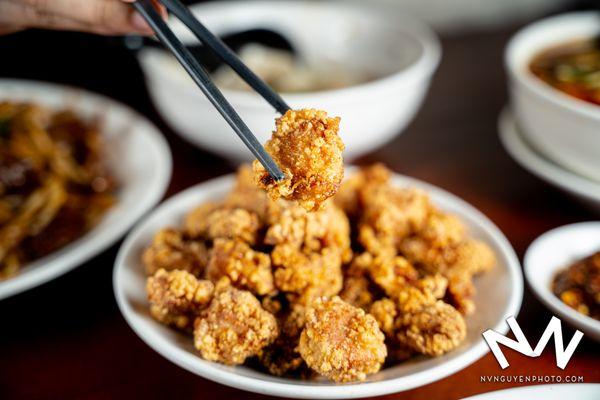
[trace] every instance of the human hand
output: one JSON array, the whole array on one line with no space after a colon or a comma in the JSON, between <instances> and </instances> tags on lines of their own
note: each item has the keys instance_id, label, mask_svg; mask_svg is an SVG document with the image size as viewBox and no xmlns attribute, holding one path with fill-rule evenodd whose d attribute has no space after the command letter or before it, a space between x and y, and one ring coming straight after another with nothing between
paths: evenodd
<instances>
[{"instance_id":1,"label":"human hand","mask_svg":"<svg viewBox=\"0 0 600 400\"><path fill-rule=\"evenodd\" d=\"M147 35L152 34L152 30L145 21L128 3L132 3L136 0L0 0L0 34L12 32L30 28L44 28L48 29L82 31L108 35L116 35L134 33ZM166 18L166 11L164 7L155 1L155 5L160 14Z\"/></svg>"}]
</instances>

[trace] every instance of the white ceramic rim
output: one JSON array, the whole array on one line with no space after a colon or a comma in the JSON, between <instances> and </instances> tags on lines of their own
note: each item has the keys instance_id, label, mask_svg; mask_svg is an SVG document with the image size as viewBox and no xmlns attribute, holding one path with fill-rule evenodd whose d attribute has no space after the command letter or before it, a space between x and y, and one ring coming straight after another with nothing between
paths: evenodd
<instances>
[{"instance_id":1,"label":"white ceramic rim","mask_svg":"<svg viewBox=\"0 0 600 400\"><path fill-rule=\"evenodd\" d=\"M429 79L437 68L441 59L441 44L435 33L426 25L413 17L401 12L396 8L392 8L383 4L365 6L357 2L352 3L334 2L329 6L353 8L385 8L397 15L399 25L405 30L406 34L415 40L422 47L422 54L414 63L392 74L367 82L343 88L310 92L296 93L280 93L289 103L306 103L309 98L311 102L319 102L332 99L349 98L355 98L384 91L391 85L404 85ZM212 13L226 13L228 8L256 6L273 6L273 1L260 0L254 1L236 0L223 2L206 2L193 5L190 9L201 14ZM229 101L240 106L262 106L265 100L256 93L239 90L220 89ZM181 91L197 90L196 86L186 84L185 80L177 79L167 74L161 78L167 79ZM179 24L174 24L171 18L170 25L174 32L181 37L182 42L187 43L192 36ZM278 7L289 5L303 4L303 1L291 0L280 0L276 1Z\"/></svg>"},{"instance_id":2,"label":"white ceramic rim","mask_svg":"<svg viewBox=\"0 0 600 400\"><path fill-rule=\"evenodd\" d=\"M208 363L197 363L198 357L172 345L157 332L144 330L137 326L134 316L135 312L127 301L120 279L121 270L125 270L126 259L138 237L147 230L146 226L153 215L165 213L181 197L186 196L202 187L207 191L212 191L224 186L232 186L234 177L230 174L191 187L170 198L137 224L122 244L116 259L113 274L113 288L119 309L127 322L137 335L149 346L168 360L193 373L222 384L243 390L269 395L298 398L356 398L382 395L414 388L436 381L459 371L476 361L489 351L483 338L462 355L436 367L409 375L384 381L344 385L333 385L329 386L305 384L301 385L267 381L241 376L232 371L219 369ZM442 189L422 181L394 173L395 183L418 186L429 192L438 196L444 196L457 205L470 220L477 221L480 228L491 238L507 261L506 267L512 290L502 315L516 317L520 309L523 295L523 279L519 261L511 245L501 231L483 214L465 201ZM508 327L503 319L490 329L506 334Z\"/></svg>"},{"instance_id":3,"label":"white ceramic rim","mask_svg":"<svg viewBox=\"0 0 600 400\"><path fill-rule=\"evenodd\" d=\"M597 21L599 34L600 32L600 19L595 11L590 11L567 13L544 19L529 25L517 32L510 40L505 50L505 68L513 78L534 94L545 99L553 104L566 109L576 114L582 115L600 121L600 106L592 104L569 95L547 84L532 74L528 69L517 63L515 54L518 48L526 44L530 36L548 30L552 30L557 26L569 24L575 24L579 19L584 23L591 23ZM578 39L574 38L565 37L564 41L557 42L556 45L568 43L570 39ZM538 52L531 52L529 60L538 55Z\"/></svg>"},{"instance_id":4,"label":"white ceramic rim","mask_svg":"<svg viewBox=\"0 0 600 400\"><path fill-rule=\"evenodd\" d=\"M88 236L98 228L93 229L76 240L42 258L33 261L32 269L21 273L4 281L0 281L0 300L28 290L54 279L72 270L108 248L123 236L135 222L160 201L166 191L170 180L172 168L172 158L168 144L156 126L143 116L131 108L108 97L75 87L38 81L14 79L0 79L0 93L5 86L18 86L29 92L74 92L80 97L85 97L94 102L108 104L113 108L120 109L146 124L148 145L158 150L160 160L156 161L164 166L152 181L148 182L147 191L140 193L140 202L141 206L132 212L127 213L108 229L104 230L102 236L93 241L88 240ZM59 252L63 253L46 265L49 259Z\"/></svg>"},{"instance_id":5,"label":"white ceramic rim","mask_svg":"<svg viewBox=\"0 0 600 400\"><path fill-rule=\"evenodd\" d=\"M600 204L600 184L569 171L549 161L532 149L520 133L513 114L509 107L505 107L500 114L498 122L498 128L502 144L515 161L531 173L545 180L562 189L575 194L581 197Z\"/></svg>"},{"instance_id":6,"label":"white ceramic rim","mask_svg":"<svg viewBox=\"0 0 600 400\"><path fill-rule=\"evenodd\" d=\"M549 287L545 286L543 282L539 282L535 277L534 267L531 260L534 254L540 251L543 246L544 241L550 237L572 231L591 226L600 227L600 222L596 221L583 222L565 225L555 228L544 233L538 237L531 243L526 251L524 258L524 270L526 279L538 299L554 312L571 320L573 325L580 328L585 331L587 330L600 333L600 322L592 318L578 312L565 304L556 296L552 292ZM556 266L556 271L568 267L566 266Z\"/></svg>"},{"instance_id":7,"label":"white ceramic rim","mask_svg":"<svg viewBox=\"0 0 600 400\"><path fill-rule=\"evenodd\" d=\"M508 399L520 398L512 395L521 395L520 399L533 399L535 395L546 394L544 390L557 391L562 395L569 396L577 395L577 389L587 389L585 388L597 389L600 395L600 384L594 383L563 383L559 384L535 385L509 388L485 393L462 399L465 400L488 400L501 398ZM512 397L501 396L499 395L506 395ZM540 393L540 389L544 391Z\"/></svg>"}]
</instances>

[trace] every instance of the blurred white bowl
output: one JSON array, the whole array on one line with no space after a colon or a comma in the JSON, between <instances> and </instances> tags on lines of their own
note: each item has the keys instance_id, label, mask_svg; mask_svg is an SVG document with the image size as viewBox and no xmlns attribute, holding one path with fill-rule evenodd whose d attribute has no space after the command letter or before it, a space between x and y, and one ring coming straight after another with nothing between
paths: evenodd
<instances>
[{"instance_id":1,"label":"blurred white bowl","mask_svg":"<svg viewBox=\"0 0 600 400\"><path fill-rule=\"evenodd\" d=\"M592 38L600 33L600 18L597 12L580 12L561 15L532 24L518 33L511 39L505 54L505 61L510 81L511 103L519 125L527 139L540 152L557 163L575 172L600 182L600 106L579 100L553 88L532 74L528 68L532 58L547 49L572 41Z\"/></svg>"},{"instance_id":2,"label":"blurred white bowl","mask_svg":"<svg viewBox=\"0 0 600 400\"><path fill-rule=\"evenodd\" d=\"M535 175L564 191L580 201L593 211L600 214L600 182L595 181L579 175L564 168L547 159L530 146L523 136L522 132L518 129L513 113L510 109L506 108L501 114L498 123L498 127L501 141L508 153L523 167Z\"/></svg>"},{"instance_id":3,"label":"blurred white bowl","mask_svg":"<svg viewBox=\"0 0 600 400\"><path fill-rule=\"evenodd\" d=\"M383 77L366 83L336 90L282 94L292 108L319 108L342 118L340 134L346 145L346 158L351 159L382 145L401 132L414 116L422 102L440 58L440 46L434 33L425 26L393 9L335 2L272 1L233 1L201 4L191 7L194 14L217 35L225 35L252 29L268 29L282 34L292 45L301 59L312 60L325 59L348 65ZM178 64L174 66L172 57L161 50L146 48L139 53L139 60L146 77L149 92L158 110L174 129L190 142L235 161L251 160L251 155L231 129ZM275 111L255 92L224 90L225 95L261 142L266 142L274 128ZM197 40L179 21L171 21L170 26L186 45Z\"/></svg>"},{"instance_id":4,"label":"blurred white bowl","mask_svg":"<svg viewBox=\"0 0 600 400\"><path fill-rule=\"evenodd\" d=\"M527 249L524 259L524 268L526 279L536 295L542 302L562 319L581 331L587 336L600 342L600 321L584 315L562 302L552 291L552 282L557 273L566 268L574 262L590 255L600 250L600 222L585 222L565 226L548 231L536 239Z\"/></svg>"},{"instance_id":5,"label":"blurred white bowl","mask_svg":"<svg viewBox=\"0 0 600 400\"><path fill-rule=\"evenodd\" d=\"M474 299L477 307L475 313L467 317L467 338L458 348L440 357L416 357L369 376L365 382L338 384L323 380L309 381L272 376L245 366L228 366L204 360L198 355L190 338L155 321L149 314L145 289L146 277L140 256L144 247L148 245L156 231L166 226L178 226L188 211L202 202L219 200L225 196L234 183L234 175L229 175L196 185L168 199L147 216L129 235L122 245L115 262L113 285L117 303L125 319L135 332L151 347L168 360L191 372L216 382L248 391L277 396L320 399L369 397L412 389L440 379L461 370L483 356L489 349L480 333L490 328L502 333L507 331L506 318L518 314L523 294L523 283L519 262L509 242L498 228L486 217L472 206L448 192L419 180L395 174L392 182L398 186L409 186L427 191L437 206L460 217L468 227L471 234L491 246L497 257L497 267L476 279L477 292Z\"/></svg>"}]
</instances>

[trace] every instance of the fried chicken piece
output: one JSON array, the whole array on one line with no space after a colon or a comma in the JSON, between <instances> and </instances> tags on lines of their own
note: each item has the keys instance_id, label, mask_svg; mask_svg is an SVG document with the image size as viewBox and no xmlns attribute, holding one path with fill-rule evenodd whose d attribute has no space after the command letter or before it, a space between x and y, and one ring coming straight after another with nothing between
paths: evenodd
<instances>
[{"instance_id":1,"label":"fried chicken piece","mask_svg":"<svg viewBox=\"0 0 600 400\"><path fill-rule=\"evenodd\" d=\"M369 312L376 320L382 332L384 332L386 336L393 337L395 328L394 323L395 319L398 314L398 310L395 302L388 298L384 298L374 302L371 306Z\"/></svg>"},{"instance_id":2,"label":"fried chicken piece","mask_svg":"<svg viewBox=\"0 0 600 400\"><path fill-rule=\"evenodd\" d=\"M374 293L372 291L372 284L368 277L363 275L364 276L347 276L344 278L342 291L339 294L340 298L346 302L356 307L366 310L371 306L375 299Z\"/></svg>"},{"instance_id":3,"label":"fried chicken piece","mask_svg":"<svg viewBox=\"0 0 600 400\"><path fill-rule=\"evenodd\" d=\"M150 302L150 313L155 319L164 324L184 330L191 330L195 318L210 301L213 294L214 286L212 282L205 280L198 280L193 275L186 271L180 270L175 270L167 271L163 269L159 269L154 275L148 278L146 287L148 298Z\"/></svg>"},{"instance_id":4,"label":"fried chicken piece","mask_svg":"<svg viewBox=\"0 0 600 400\"><path fill-rule=\"evenodd\" d=\"M334 197L335 204L339 207L351 218L357 218L363 207L361 200L361 192L369 190L372 186L384 185L388 183L391 175L390 170L380 163L365 167L361 167L358 171L342 182L340 189Z\"/></svg>"},{"instance_id":5,"label":"fried chicken piece","mask_svg":"<svg viewBox=\"0 0 600 400\"><path fill-rule=\"evenodd\" d=\"M305 364L297 348L301 332L305 324L306 307L297 304L293 306L279 322L279 326L280 334L273 344L264 349L259 356L259 362L263 366L272 374L278 376L282 376L297 372L304 368Z\"/></svg>"},{"instance_id":6,"label":"fried chicken piece","mask_svg":"<svg viewBox=\"0 0 600 400\"><path fill-rule=\"evenodd\" d=\"M154 237L152 244L145 250L142 256L142 260L145 266L146 273L151 276L160 269L171 270L185 270L197 277L201 276L208 262L209 254L207 247L202 241L187 239L181 232L171 228L166 228L157 232Z\"/></svg>"},{"instance_id":7,"label":"fried chicken piece","mask_svg":"<svg viewBox=\"0 0 600 400\"><path fill-rule=\"evenodd\" d=\"M211 203L207 203L198 207L187 214L184 223L184 228L187 235L194 238L204 238L213 240L218 238L233 239L239 239L251 244L256 242L257 231L260 227L258 216L252 212L241 208L227 208Z\"/></svg>"},{"instance_id":8,"label":"fried chicken piece","mask_svg":"<svg viewBox=\"0 0 600 400\"><path fill-rule=\"evenodd\" d=\"M296 201L307 210L311 211L319 209L322 203L336 193L343 178L344 168L342 154L344 145L338 133L340 118L329 118L326 112L312 109L302 110L289 110L281 117L276 120L276 129L273 133L272 138L266 143L265 148L285 174L285 178L279 182L274 181L258 160L254 161L253 166L255 181L258 186L266 190L270 197L275 200L282 197L288 200Z\"/></svg>"},{"instance_id":9,"label":"fried chicken piece","mask_svg":"<svg viewBox=\"0 0 600 400\"><path fill-rule=\"evenodd\" d=\"M262 225L266 221L269 207L273 203L265 191L257 187L254 181L252 167L249 165L242 165L238 170L234 187L224 199L223 206L229 208L241 208L255 214L259 219L259 221Z\"/></svg>"},{"instance_id":10,"label":"fried chicken piece","mask_svg":"<svg viewBox=\"0 0 600 400\"><path fill-rule=\"evenodd\" d=\"M400 256L390 257L382 256L374 257L367 253L363 253L363 257L371 260L368 270L372 280L390 297L398 297L398 293L408 284L418 278L418 272L404 257ZM359 259L358 262L363 261Z\"/></svg>"},{"instance_id":11,"label":"fried chicken piece","mask_svg":"<svg viewBox=\"0 0 600 400\"><path fill-rule=\"evenodd\" d=\"M273 342L278 335L278 327L275 317L262 308L259 301L250 292L237 289L231 286L220 287L217 283L217 289L213 298L208 307L201 312L194 325L194 345L204 359L211 361L215 361L230 365L242 364L248 358L259 354L261 350Z\"/></svg>"},{"instance_id":12,"label":"fried chicken piece","mask_svg":"<svg viewBox=\"0 0 600 400\"><path fill-rule=\"evenodd\" d=\"M269 255L261 252L256 251L250 248L248 244L239 240L216 239L212 248L209 262L206 271L206 277L214 282L225 276L229 278L233 285L239 288L248 290L257 295L265 295L273 292L275 290L271 268L271 261Z\"/></svg>"},{"instance_id":13,"label":"fried chicken piece","mask_svg":"<svg viewBox=\"0 0 600 400\"><path fill-rule=\"evenodd\" d=\"M365 253L353 258L353 262L344 269L344 275L343 288L339 295L341 299L352 305L363 309L367 311L376 299L382 297L382 291L372 280L369 276L368 266L370 267L371 260L370 258L365 261Z\"/></svg>"},{"instance_id":14,"label":"fried chicken piece","mask_svg":"<svg viewBox=\"0 0 600 400\"><path fill-rule=\"evenodd\" d=\"M362 203L364 208L359 224L359 242L371 253L376 255L395 252L399 243L413 232L420 229L425 222L431 207L429 197L421 190L405 188L399 188L388 185L377 185L361 192Z\"/></svg>"},{"instance_id":15,"label":"fried chicken piece","mask_svg":"<svg viewBox=\"0 0 600 400\"><path fill-rule=\"evenodd\" d=\"M373 317L362 310L346 303L337 296L331 299L322 298L318 300L307 310L305 318L305 326L301 334L298 348L302 357L310 368L336 382L347 382L367 379L367 375L379 371L385 359L387 352L384 342L384 336Z\"/></svg>"},{"instance_id":16,"label":"fried chicken piece","mask_svg":"<svg viewBox=\"0 0 600 400\"><path fill-rule=\"evenodd\" d=\"M410 348L419 353L434 356L439 356L454 349L460 345L466 336L466 324L462 315L452 306L439 300L431 305L425 306L418 311L410 313L403 313L399 315L395 322L395 334L398 342Z\"/></svg>"},{"instance_id":17,"label":"fried chicken piece","mask_svg":"<svg viewBox=\"0 0 600 400\"><path fill-rule=\"evenodd\" d=\"M404 254L427 273L431 274L440 273L448 279L447 295L449 302L466 315L471 314L475 308L472 298L475 293L475 289L472 278L477 274L490 270L496 263L495 255L489 246L481 241L466 239L455 245L442 247L434 245L420 237L414 237L404 241L401 247Z\"/></svg>"},{"instance_id":18,"label":"fried chicken piece","mask_svg":"<svg viewBox=\"0 0 600 400\"><path fill-rule=\"evenodd\" d=\"M280 245L275 247L271 255L274 268L274 280L276 288L292 295L293 301L303 304L308 304L317 297L335 295L341 290L343 278L341 267L341 256L336 248L326 248L320 253L315 252L307 254L299 251L290 245Z\"/></svg>"},{"instance_id":19,"label":"fried chicken piece","mask_svg":"<svg viewBox=\"0 0 600 400\"><path fill-rule=\"evenodd\" d=\"M282 201L269 208L269 227L265 236L265 243L270 245L289 244L307 253L320 251L327 247L337 248L345 262L349 261L352 254L350 246L350 226L347 216L338 208L329 202L318 211L308 212L301 207L289 202Z\"/></svg>"}]
</instances>

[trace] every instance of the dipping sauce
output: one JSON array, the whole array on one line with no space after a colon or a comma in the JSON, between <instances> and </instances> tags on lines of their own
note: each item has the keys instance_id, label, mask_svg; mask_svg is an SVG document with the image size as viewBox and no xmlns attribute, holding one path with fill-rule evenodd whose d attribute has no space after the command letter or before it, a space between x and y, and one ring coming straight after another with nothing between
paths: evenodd
<instances>
[{"instance_id":1,"label":"dipping sauce","mask_svg":"<svg viewBox=\"0 0 600 400\"><path fill-rule=\"evenodd\" d=\"M576 98L595 104L600 104L600 40L583 40L564 44L546 50L534 58L530 65L531 72L545 82L555 88Z\"/></svg>"},{"instance_id":2,"label":"dipping sauce","mask_svg":"<svg viewBox=\"0 0 600 400\"><path fill-rule=\"evenodd\" d=\"M581 313L595 319L600 320L600 251L581 260L578 260L566 269L558 273L553 282L553 292L558 297L566 304Z\"/></svg>"}]
</instances>

